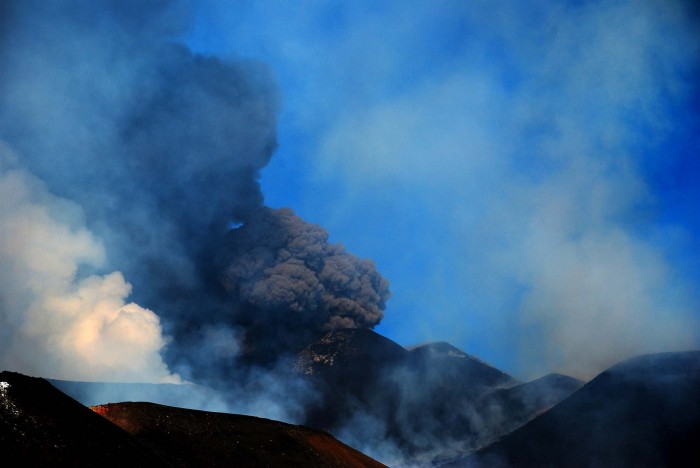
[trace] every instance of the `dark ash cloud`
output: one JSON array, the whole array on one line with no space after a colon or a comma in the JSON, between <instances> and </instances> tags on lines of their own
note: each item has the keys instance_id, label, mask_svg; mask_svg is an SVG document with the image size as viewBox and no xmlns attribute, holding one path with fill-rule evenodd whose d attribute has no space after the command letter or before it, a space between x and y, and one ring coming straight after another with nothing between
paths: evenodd
<instances>
[{"instance_id":1,"label":"dark ash cloud","mask_svg":"<svg viewBox=\"0 0 700 468\"><path fill-rule=\"evenodd\" d=\"M79 0L53 1L3 1L0 10L0 138L19 155L19 165L43 182L51 194L76 203L87 228L105 248L103 264L83 262L76 269L77 278L118 269L132 286L132 300L161 316L164 335L172 337L165 356L168 364L185 378L211 380L230 379L241 350L240 341L262 340L267 326L268 344L282 337L272 349L261 341L257 348L285 351L308 344L305 338L335 327L372 327L380 321L388 294L386 283L370 262L353 258L340 246L328 244L326 231L302 221L287 211L275 212L264 208L258 174L275 152L278 97L275 81L266 66L251 61L222 59L194 54L176 40L186 32L193 13L186 2L160 0L146 1ZM223 240L234 222L246 225Z\"/></svg>"},{"instance_id":2,"label":"dark ash cloud","mask_svg":"<svg viewBox=\"0 0 700 468\"><path fill-rule=\"evenodd\" d=\"M274 81L263 65L244 62L229 62L190 53L185 47L167 40L172 34L184 32L187 18L172 2L90 2L72 1L59 4L22 2L17 5L8 40L1 45L0 60L4 71L0 77L0 133L23 157L24 165L48 184L53 193L77 201L85 211L91 227L105 240L110 262L122 268L134 282L147 281L155 289L151 295L161 296L173 288L187 290L197 288L208 267L207 259L212 242L224 233L228 224L263 204L258 182L259 170L267 164L275 147L277 97Z\"/></svg>"},{"instance_id":3,"label":"dark ash cloud","mask_svg":"<svg viewBox=\"0 0 700 468\"><path fill-rule=\"evenodd\" d=\"M305 222L289 209L275 210L263 207L243 226L229 232L226 238L224 259L226 257L225 286L239 305L234 320L248 330L250 335L249 344L268 339L291 349L302 347L315 337L326 331L341 328L372 328L381 321L386 302L389 297L388 281L379 274L371 260L360 259L348 253L342 245L328 243L328 233L322 227Z\"/></svg>"}]
</instances>

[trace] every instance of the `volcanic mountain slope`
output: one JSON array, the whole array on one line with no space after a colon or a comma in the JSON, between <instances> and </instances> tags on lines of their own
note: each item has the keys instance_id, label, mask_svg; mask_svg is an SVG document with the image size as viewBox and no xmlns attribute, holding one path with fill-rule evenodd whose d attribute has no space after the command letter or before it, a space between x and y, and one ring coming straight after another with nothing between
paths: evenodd
<instances>
[{"instance_id":1,"label":"volcanic mountain slope","mask_svg":"<svg viewBox=\"0 0 700 468\"><path fill-rule=\"evenodd\" d=\"M490 467L550 466L563 467L674 466L700 466L700 351L680 353L668 353L640 356L621 363L604 372L554 408L491 446L468 457L455 460L447 466Z\"/></svg>"},{"instance_id":2,"label":"volcanic mountain slope","mask_svg":"<svg viewBox=\"0 0 700 468\"><path fill-rule=\"evenodd\" d=\"M355 446L366 448L371 455L379 440L406 459L429 460L438 453L448 450L466 451L481 447L531 419L574 391L578 385L548 385L535 383L510 393L506 389L518 389L519 381L446 343L435 343L408 350L368 329L346 329L331 332L299 353L295 369L312 380L320 392L319 404L309 410L305 424L329 430ZM509 409L517 409L511 420ZM495 406L505 404L502 412Z\"/></svg>"},{"instance_id":3,"label":"volcanic mountain slope","mask_svg":"<svg viewBox=\"0 0 700 468\"><path fill-rule=\"evenodd\" d=\"M516 379L501 371L445 342L437 342L415 347L409 351L408 360L409 366L422 375L427 375L431 383L437 379L443 381L448 380L462 385L461 389L464 394L480 394L495 388L506 388L511 387L519 383Z\"/></svg>"},{"instance_id":4,"label":"volcanic mountain slope","mask_svg":"<svg viewBox=\"0 0 700 468\"><path fill-rule=\"evenodd\" d=\"M253 417L182 409L149 403L126 403L98 406L92 411L61 392L45 380L10 372L0 372L0 466L230 466L379 467L383 465L342 443L326 433L306 428Z\"/></svg>"},{"instance_id":5,"label":"volcanic mountain slope","mask_svg":"<svg viewBox=\"0 0 700 468\"><path fill-rule=\"evenodd\" d=\"M0 462L2 466L156 466L170 466L167 461L139 442L135 438L53 387L47 381L11 372L0 372Z\"/></svg>"},{"instance_id":6,"label":"volcanic mountain slope","mask_svg":"<svg viewBox=\"0 0 700 468\"><path fill-rule=\"evenodd\" d=\"M356 364L361 363L362 371L381 370L387 366L400 362L405 359L406 353L405 349L391 340L368 329L356 328L349 328L328 332L318 341L309 345L299 353L295 365L295 370L300 373L308 375L316 375L320 374L329 375L341 368L343 376L358 369Z\"/></svg>"},{"instance_id":7,"label":"volcanic mountain slope","mask_svg":"<svg viewBox=\"0 0 700 468\"><path fill-rule=\"evenodd\" d=\"M549 374L536 380L508 388L498 389L488 394L480 400L479 406L490 413L489 418L492 422L493 436L507 434L545 412L578 390L585 384L581 380L561 374Z\"/></svg>"},{"instance_id":8,"label":"volcanic mountain slope","mask_svg":"<svg viewBox=\"0 0 700 468\"><path fill-rule=\"evenodd\" d=\"M554 375L525 384L444 342L428 344L408 350L394 342L368 329L345 329L328 333L299 353L293 367L296 376L291 382L303 377L317 391L306 412L303 424L329 431L347 443L391 463L409 460L422 463L453 458L489 444L540 414L575 391L582 383L567 377ZM87 405L117 401L144 401L220 412L232 396L223 389L216 391L194 385L93 383L53 381L57 386Z\"/></svg>"},{"instance_id":9,"label":"volcanic mountain slope","mask_svg":"<svg viewBox=\"0 0 700 468\"><path fill-rule=\"evenodd\" d=\"M190 410L149 403L117 403L97 406L92 409L165 457L175 466L234 466L363 467L371 468L385 466L340 442L327 433L303 427L255 417Z\"/></svg>"},{"instance_id":10,"label":"volcanic mountain slope","mask_svg":"<svg viewBox=\"0 0 700 468\"><path fill-rule=\"evenodd\" d=\"M584 382L574 378L560 374L550 374L533 381L506 388L501 388L488 393L478 400L476 405L487 424L483 425L479 439L481 444L486 445L492 443L537 417L568 397L583 386ZM475 444L468 440L463 444L455 444L447 450L433 457L432 463L439 466L446 461L458 459L473 451Z\"/></svg>"}]
</instances>

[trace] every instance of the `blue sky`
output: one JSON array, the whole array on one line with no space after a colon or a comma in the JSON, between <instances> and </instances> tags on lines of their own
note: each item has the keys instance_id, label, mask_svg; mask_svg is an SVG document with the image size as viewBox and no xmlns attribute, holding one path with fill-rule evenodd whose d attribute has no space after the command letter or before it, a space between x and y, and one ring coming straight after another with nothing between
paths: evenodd
<instances>
[{"instance_id":1,"label":"blue sky","mask_svg":"<svg viewBox=\"0 0 700 468\"><path fill-rule=\"evenodd\" d=\"M687 3L668 1L551 2L419 1L204 1L195 2L196 18L185 41L195 52L267 63L279 82L281 106L278 129L279 149L261 177L267 205L292 208L305 219L321 225L356 255L373 259L394 293L378 331L403 345L444 339L518 376L532 377L556 370L587 378L622 358L645 352L699 347L700 240L700 97L697 77L700 47L696 13Z\"/></svg>"}]
</instances>

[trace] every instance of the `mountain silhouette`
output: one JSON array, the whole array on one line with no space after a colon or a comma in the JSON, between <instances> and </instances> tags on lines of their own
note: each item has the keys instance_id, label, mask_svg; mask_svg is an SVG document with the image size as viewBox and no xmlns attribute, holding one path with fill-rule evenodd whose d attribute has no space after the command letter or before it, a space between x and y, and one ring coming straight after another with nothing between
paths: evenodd
<instances>
[{"instance_id":1,"label":"mountain silhouette","mask_svg":"<svg viewBox=\"0 0 700 468\"><path fill-rule=\"evenodd\" d=\"M185 467L246 466L349 467L379 467L383 465L321 431L255 417L192 410L149 403L124 403L95 406L92 410L64 394L45 380L11 372L0 372L0 465L5 466L123 466L150 467L166 466Z\"/></svg>"},{"instance_id":2,"label":"mountain silhouette","mask_svg":"<svg viewBox=\"0 0 700 468\"><path fill-rule=\"evenodd\" d=\"M449 466L490 467L549 467L579 467L662 466L679 467L700 466L700 351L641 355L623 362L603 372L568 398L544 414L492 445L469 456L453 461Z\"/></svg>"}]
</instances>

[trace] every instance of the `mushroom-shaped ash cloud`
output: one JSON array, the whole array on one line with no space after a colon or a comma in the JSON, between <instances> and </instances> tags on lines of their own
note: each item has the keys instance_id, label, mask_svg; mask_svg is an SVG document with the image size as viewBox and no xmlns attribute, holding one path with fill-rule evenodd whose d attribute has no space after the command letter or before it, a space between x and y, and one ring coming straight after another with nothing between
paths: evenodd
<instances>
[{"instance_id":1,"label":"mushroom-shaped ash cloud","mask_svg":"<svg viewBox=\"0 0 700 468\"><path fill-rule=\"evenodd\" d=\"M289 349L306 345L310 339L323 332L338 328L373 328L382 320L386 301L390 296L387 280L380 275L372 261L355 257L340 244L328 243L328 232L319 226L305 222L290 209L278 209L262 208L241 227L230 231L225 242L225 257L227 262L224 278L225 286L238 302L235 321L246 329L248 343L260 349L260 341L268 339Z\"/></svg>"}]
</instances>

